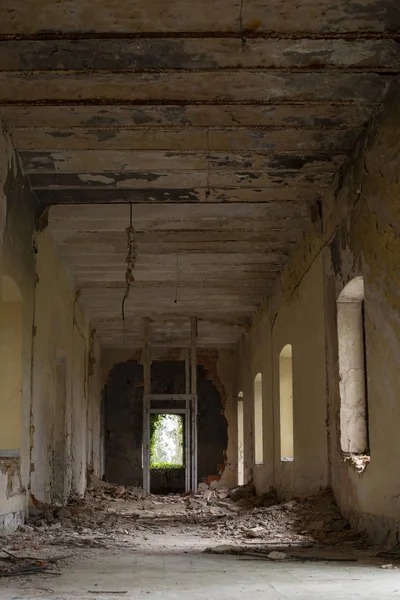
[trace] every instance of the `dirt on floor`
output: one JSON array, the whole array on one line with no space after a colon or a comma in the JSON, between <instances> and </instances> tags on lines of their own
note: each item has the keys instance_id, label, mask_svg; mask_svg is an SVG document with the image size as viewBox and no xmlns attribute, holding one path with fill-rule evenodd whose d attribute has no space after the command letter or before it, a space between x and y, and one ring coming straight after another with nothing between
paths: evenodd
<instances>
[{"instance_id":1,"label":"dirt on floor","mask_svg":"<svg viewBox=\"0 0 400 600\"><path fill-rule=\"evenodd\" d=\"M129 488L108 484L93 478L85 498L72 500L67 507L53 507L39 503L34 498L27 523L11 536L0 538L0 577L32 577L39 573L57 574L57 570L67 568L69 560L83 560L92 552L139 550L149 552L174 551L224 553L244 555L251 560L302 560L367 561L378 566L393 568L400 562L400 555L396 549L384 550L372 547L361 534L353 531L341 515L330 492L324 492L312 497L299 498L280 504L273 492L258 497L252 486L243 486L233 490L212 488L201 484L201 490L195 495L146 496L140 488Z\"/></svg>"}]
</instances>

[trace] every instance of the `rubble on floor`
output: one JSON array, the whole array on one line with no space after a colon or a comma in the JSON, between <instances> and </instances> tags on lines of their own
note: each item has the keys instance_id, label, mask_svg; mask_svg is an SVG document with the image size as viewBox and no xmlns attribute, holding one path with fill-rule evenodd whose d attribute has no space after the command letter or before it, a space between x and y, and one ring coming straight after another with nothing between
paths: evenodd
<instances>
[{"instance_id":1,"label":"rubble on floor","mask_svg":"<svg viewBox=\"0 0 400 600\"><path fill-rule=\"evenodd\" d=\"M279 503L273 491L263 496L257 496L252 486L243 486L233 490L203 485L196 494L173 494L166 496L146 495L141 488L116 486L92 478L91 485L84 498L75 498L65 507L53 507L34 501L27 522L11 537L0 539L0 545L12 553L27 550L34 560L66 555L66 549L73 547L72 553L93 551L146 548L157 548L162 544L170 544L177 539L190 538L189 551L209 551L219 553L238 554L240 559L269 560L354 560L352 552L372 552L362 535L353 531L341 515L330 492L322 492L318 495ZM400 555L392 554L388 556L381 555L380 563L399 564Z\"/></svg>"},{"instance_id":2,"label":"rubble on floor","mask_svg":"<svg viewBox=\"0 0 400 600\"><path fill-rule=\"evenodd\" d=\"M362 542L361 536L351 530L349 525L342 517L330 492L321 493L316 496L279 503L273 492L262 496L256 496L253 486L244 486L231 490L223 488L207 488L193 495L146 496L142 489L111 485L98 481L88 489L85 499L76 499L66 507L53 507L35 502L26 524L19 529L25 533L33 531L45 533L50 544L65 544L77 546L97 546L125 545L124 536L131 536L148 529L162 533L165 526L179 528L191 525L203 530L210 530L214 537L231 538L240 542L299 543L316 542L328 544Z\"/></svg>"},{"instance_id":3,"label":"rubble on floor","mask_svg":"<svg viewBox=\"0 0 400 600\"><path fill-rule=\"evenodd\" d=\"M328 544L362 542L362 537L357 533L351 530L350 526L341 515L331 494L326 492L307 498L294 500L281 504L270 494L263 498L256 497L250 493L242 497L228 509L228 514L218 522L216 533L224 536L239 539L243 538L274 541L289 541L293 543L319 542Z\"/></svg>"},{"instance_id":4,"label":"rubble on floor","mask_svg":"<svg viewBox=\"0 0 400 600\"><path fill-rule=\"evenodd\" d=\"M0 578L7 577L23 576L34 574L44 573L52 575L58 575L59 573L53 569L57 567L57 559L51 559L47 560L15 555L5 549L0 549Z\"/></svg>"},{"instance_id":5,"label":"rubble on floor","mask_svg":"<svg viewBox=\"0 0 400 600\"><path fill-rule=\"evenodd\" d=\"M89 475L88 482L88 486L86 495L99 499L107 499L111 498L129 500L140 500L146 498L147 495L141 487L135 486L131 486L127 487L113 484L101 480L93 475Z\"/></svg>"},{"instance_id":6,"label":"rubble on floor","mask_svg":"<svg viewBox=\"0 0 400 600\"><path fill-rule=\"evenodd\" d=\"M351 530L350 525L342 516L330 492L323 492L315 496L292 500L285 503L279 503L273 491L263 496L256 496L253 486L243 486L230 491L223 489L205 490L186 500L188 507L198 516L213 516L217 518L212 525L215 534L224 538L230 537L239 541L246 540L262 540L277 543L283 541L297 544L316 543L328 544L365 542L360 534Z\"/></svg>"}]
</instances>

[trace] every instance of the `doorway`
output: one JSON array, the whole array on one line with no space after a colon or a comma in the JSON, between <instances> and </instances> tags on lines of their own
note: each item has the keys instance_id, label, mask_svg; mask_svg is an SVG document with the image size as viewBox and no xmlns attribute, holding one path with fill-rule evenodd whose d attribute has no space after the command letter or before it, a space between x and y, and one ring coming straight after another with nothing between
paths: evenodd
<instances>
[{"instance_id":1,"label":"doorway","mask_svg":"<svg viewBox=\"0 0 400 600\"><path fill-rule=\"evenodd\" d=\"M181 413L180 414L153 412L150 416L150 483L152 492L157 494L176 493L180 493L185 491L185 466L187 459L185 456L185 440L186 434L185 419L185 415Z\"/></svg>"}]
</instances>

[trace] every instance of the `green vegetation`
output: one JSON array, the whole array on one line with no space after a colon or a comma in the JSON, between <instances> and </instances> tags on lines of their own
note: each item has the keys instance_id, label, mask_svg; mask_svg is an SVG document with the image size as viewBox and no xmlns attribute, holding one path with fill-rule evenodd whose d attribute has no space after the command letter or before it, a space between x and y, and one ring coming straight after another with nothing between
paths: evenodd
<instances>
[{"instance_id":1,"label":"green vegetation","mask_svg":"<svg viewBox=\"0 0 400 600\"><path fill-rule=\"evenodd\" d=\"M154 469L183 469L185 465L181 464L173 464L165 462L161 463L155 463L151 462L151 468Z\"/></svg>"},{"instance_id":2,"label":"green vegetation","mask_svg":"<svg viewBox=\"0 0 400 600\"><path fill-rule=\"evenodd\" d=\"M172 469L183 468L184 464L183 455L183 419L182 415L172 414L152 414L150 420L150 467L153 469Z\"/></svg>"}]
</instances>

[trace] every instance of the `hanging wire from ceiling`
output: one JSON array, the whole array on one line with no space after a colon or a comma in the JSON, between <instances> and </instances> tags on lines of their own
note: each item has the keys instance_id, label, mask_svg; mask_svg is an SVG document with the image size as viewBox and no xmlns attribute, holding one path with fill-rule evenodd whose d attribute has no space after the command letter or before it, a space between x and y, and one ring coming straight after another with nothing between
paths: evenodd
<instances>
[{"instance_id":1,"label":"hanging wire from ceiling","mask_svg":"<svg viewBox=\"0 0 400 600\"><path fill-rule=\"evenodd\" d=\"M176 284L175 295L174 304L177 304L178 300L178 291L180 283L180 279L179 262L179 256L177 252L176 254L176 259L177 279Z\"/></svg>"},{"instance_id":2,"label":"hanging wire from ceiling","mask_svg":"<svg viewBox=\"0 0 400 600\"><path fill-rule=\"evenodd\" d=\"M129 225L126 229L128 254L127 252L126 260L125 283L126 285L121 307L123 332L123 343L125 343L125 304L127 299L128 299L132 283L135 281L134 273L134 269L137 258L137 241L136 232L133 225L132 202L130 202Z\"/></svg>"}]
</instances>

